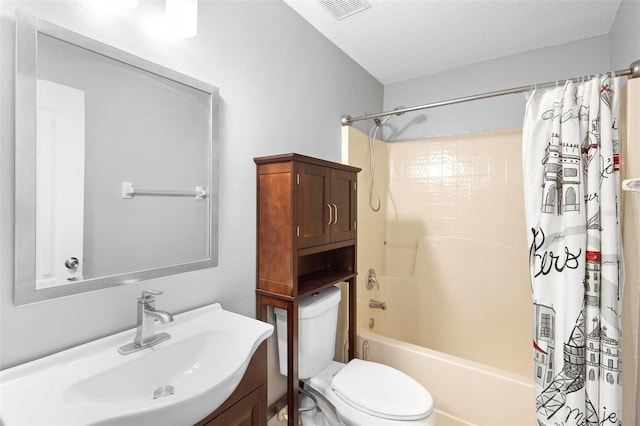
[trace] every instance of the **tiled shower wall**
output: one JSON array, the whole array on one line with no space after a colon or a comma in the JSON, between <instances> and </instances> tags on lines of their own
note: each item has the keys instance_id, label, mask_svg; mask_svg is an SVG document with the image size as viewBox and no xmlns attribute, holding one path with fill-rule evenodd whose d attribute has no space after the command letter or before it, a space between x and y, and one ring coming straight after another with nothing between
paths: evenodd
<instances>
[{"instance_id":1,"label":"tiled shower wall","mask_svg":"<svg viewBox=\"0 0 640 426\"><path fill-rule=\"evenodd\" d=\"M375 321L374 331L429 348L525 375L531 373L531 299L528 281L526 233L523 214L520 131L512 131L450 137L399 143L375 142L376 174L383 197L383 206L378 214L369 209L370 170L368 136L350 128L344 136L349 140L348 163L363 168L359 178L358 231L359 244L358 257L358 314L360 326L367 327L370 317ZM367 269L372 267L379 273L380 289L367 290L364 285ZM385 311L368 308L368 299L384 300L389 308Z\"/></svg>"},{"instance_id":2,"label":"tiled shower wall","mask_svg":"<svg viewBox=\"0 0 640 426\"><path fill-rule=\"evenodd\" d=\"M417 331L412 343L524 375L531 375L531 299L528 275L528 251L523 206L521 142L521 130L455 136L389 144L389 175L386 226L386 256L385 275L415 276L413 294L406 300L417 300L417 321L410 326Z\"/></svg>"},{"instance_id":3,"label":"tiled shower wall","mask_svg":"<svg viewBox=\"0 0 640 426\"><path fill-rule=\"evenodd\" d=\"M414 272L403 268L407 260L398 260L393 247L416 244L419 237L445 237L470 239L496 245L519 252L527 252L523 210L521 143L521 131L516 130L499 132L457 136L389 144L389 196L386 238L388 250L387 263L387 273L405 275ZM498 258L491 263L500 263Z\"/></svg>"}]
</instances>

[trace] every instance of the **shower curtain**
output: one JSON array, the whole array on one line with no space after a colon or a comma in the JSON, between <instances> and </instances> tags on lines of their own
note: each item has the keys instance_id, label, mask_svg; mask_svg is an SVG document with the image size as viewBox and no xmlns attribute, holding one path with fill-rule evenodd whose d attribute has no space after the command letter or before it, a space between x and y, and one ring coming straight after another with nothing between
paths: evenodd
<instances>
[{"instance_id":1,"label":"shower curtain","mask_svg":"<svg viewBox=\"0 0 640 426\"><path fill-rule=\"evenodd\" d=\"M618 425L622 423L621 406L621 320L623 285L624 280L619 220L619 140L617 131L619 110L619 79L603 75L578 84L570 81L563 86L552 89L534 91L527 102L523 130L523 163L526 223L530 248L530 274L534 308L533 352L536 387L536 414L538 425Z\"/></svg>"}]
</instances>

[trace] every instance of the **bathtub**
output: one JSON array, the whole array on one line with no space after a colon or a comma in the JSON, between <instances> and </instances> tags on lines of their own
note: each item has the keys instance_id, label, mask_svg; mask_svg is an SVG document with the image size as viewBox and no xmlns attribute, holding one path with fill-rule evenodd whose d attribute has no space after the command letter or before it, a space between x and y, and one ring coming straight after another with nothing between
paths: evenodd
<instances>
[{"instance_id":1,"label":"bathtub","mask_svg":"<svg viewBox=\"0 0 640 426\"><path fill-rule=\"evenodd\" d=\"M535 391L533 372L530 287L528 283L528 259L526 251L513 250L503 245L463 238L422 236L415 245L386 243L387 274L377 274L377 286L366 288L366 272L358 276L358 354L365 359L390 365L410 375L423 384L433 396L441 425L529 426L535 424ZM386 310L369 307L371 299L386 303Z\"/></svg>"},{"instance_id":2,"label":"bathtub","mask_svg":"<svg viewBox=\"0 0 640 426\"><path fill-rule=\"evenodd\" d=\"M535 390L533 380L517 374L384 336L361 327L358 331L358 351L361 358L391 366L411 376L423 385L433 395L436 414L436 425L441 426L481 425L492 426L530 426L535 424Z\"/></svg>"}]
</instances>

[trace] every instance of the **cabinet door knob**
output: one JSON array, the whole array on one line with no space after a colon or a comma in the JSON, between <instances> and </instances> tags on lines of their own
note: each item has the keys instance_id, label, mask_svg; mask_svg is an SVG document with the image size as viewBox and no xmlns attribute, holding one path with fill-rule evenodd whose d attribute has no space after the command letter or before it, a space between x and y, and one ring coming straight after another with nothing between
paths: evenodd
<instances>
[{"instance_id":1,"label":"cabinet door knob","mask_svg":"<svg viewBox=\"0 0 640 426\"><path fill-rule=\"evenodd\" d=\"M335 211L334 215L334 219L333 224L336 224L338 220L338 209L336 204L332 204L333 207Z\"/></svg>"},{"instance_id":2,"label":"cabinet door knob","mask_svg":"<svg viewBox=\"0 0 640 426\"><path fill-rule=\"evenodd\" d=\"M327 206L329 210L329 219L327 225L331 225L333 220L332 219L332 208L330 204L327 204Z\"/></svg>"}]
</instances>

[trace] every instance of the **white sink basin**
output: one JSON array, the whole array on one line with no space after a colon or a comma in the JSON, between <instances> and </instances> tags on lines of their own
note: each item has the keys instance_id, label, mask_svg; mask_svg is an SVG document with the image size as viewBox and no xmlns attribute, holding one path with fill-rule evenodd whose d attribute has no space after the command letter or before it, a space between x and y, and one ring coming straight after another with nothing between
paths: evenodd
<instances>
[{"instance_id":1,"label":"white sink basin","mask_svg":"<svg viewBox=\"0 0 640 426\"><path fill-rule=\"evenodd\" d=\"M237 387L255 350L273 331L272 325L223 310L218 303L174 316L174 322L156 328L172 335L171 339L140 351L122 356L117 349L133 340L135 329L120 333L0 372L0 425L62 425L115 424L121 425L142 424L190 425L204 418L222 404Z\"/></svg>"}]
</instances>

